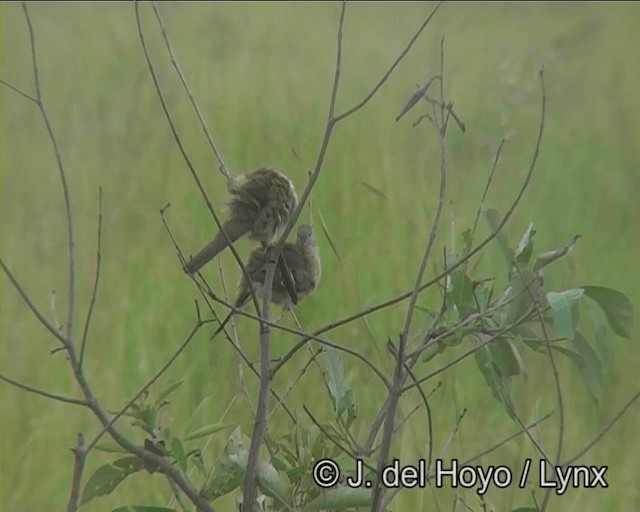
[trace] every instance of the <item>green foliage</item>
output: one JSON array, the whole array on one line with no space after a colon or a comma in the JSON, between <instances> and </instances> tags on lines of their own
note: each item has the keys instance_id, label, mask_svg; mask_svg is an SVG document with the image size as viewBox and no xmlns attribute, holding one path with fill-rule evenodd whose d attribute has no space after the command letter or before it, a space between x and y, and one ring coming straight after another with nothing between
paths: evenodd
<instances>
[{"instance_id":1,"label":"green foliage","mask_svg":"<svg viewBox=\"0 0 640 512\"><path fill-rule=\"evenodd\" d=\"M604 313L610 329L617 334L628 337L632 329L633 310L629 299L622 292L599 286L586 286L559 291L542 292L549 284L544 282L543 269L569 254L579 237L575 237L567 246L542 253L533 260L535 230L530 222L515 249L510 246L504 232L498 230L503 218L496 209L488 209L485 214L508 269L509 280L503 290L496 293L497 298L493 301L494 287L486 284L497 281L497 277L477 279L467 274L468 263L454 269L448 277L444 304L455 312L447 318L466 325L456 328L451 336L456 344L466 338L472 340L475 362L493 396L502 404L509 415L515 419L515 411L511 393L514 377L526 377L526 361L518 347L527 346L536 352L547 355L547 347L567 357L576 366L593 401L597 401L597 393L605 372L603 357L599 356L585 337L577 328L580 318L580 307L587 297L596 302ZM430 347L423 360L428 361L453 344L445 339L437 348ZM469 230L463 232L463 247L468 253L473 241ZM559 344L565 340L571 342L573 350ZM448 330L447 324L435 328L441 332ZM596 332L602 332L604 326L596 323ZM454 254L453 261L458 261Z\"/></svg>"},{"instance_id":2,"label":"green foliage","mask_svg":"<svg viewBox=\"0 0 640 512\"><path fill-rule=\"evenodd\" d=\"M126 477L143 469L143 462L135 456L128 456L118 459L110 464L106 464L98 468L89 479L85 485L81 502L83 504L87 503L96 497L107 495L114 491L117 487Z\"/></svg>"}]
</instances>

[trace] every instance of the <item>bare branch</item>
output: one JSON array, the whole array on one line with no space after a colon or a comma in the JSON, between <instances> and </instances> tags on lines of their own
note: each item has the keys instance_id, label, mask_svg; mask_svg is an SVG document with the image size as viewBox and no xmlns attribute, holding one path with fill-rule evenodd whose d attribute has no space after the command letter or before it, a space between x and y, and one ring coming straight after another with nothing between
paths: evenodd
<instances>
[{"instance_id":1,"label":"bare branch","mask_svg":"<svg viewBox=\"0 0 640 512\"><path fill-rule=\"evenodd\" d=\"M441 42L440 65L440 101L441 105L439 124L440 160L440 182L438 202L434 219L431 227L429 236L418 271L407 310L404 326L398 340L398 345L396 357L396 368L389 396L388 406L386 411L378 467L380 475L388 459L394 430L395 418L400 397L403 391L403 384L406 377L405 371L407 342L420 288L435 239L437 235L445 199L447 167L445 142L446 133L444 97L444 38ZM372 498L372 512L379 512L382 506L383 488L379 479L373 489Z\"/></svg>"},{"instance_id":2,"label":"bare branch","mask_svg":"<svg viewBox=\"0 0 640 512\"><path fill-rule=\"evenodd\" d=\"M44 327L57 339L66 347L68 343L67 338L56 329L42 314L31 300L13 274L5 264L3 259L0 256L0 265L5 273L12 283L14 287L21 296L23 300L41 324Z\"/></svg>"},{"instance_id":3,"label":"bare branch","mask_svg":"<svg viewBox=\"0 0 640 512\"><path fill-rule=\"evenodd\" d=\"M494 175L505 141L506 140L502 139L497 150L495 155L493 164L486 183L476 214L472 230L472 240L474 236L477 228L477 227L481 213L483 207L494 176Z\"/></svg>"},{"instance_id":4,"label":"bare branch","mask_svg":"<svg viewBox=\"0 0 640 512\"><path fill-rule=\"evenodd\" d=\"M0 374L0 380L4 381L18 388L33 394L39 395L52 400L73 405L85 406L89 405L85 401L78 399L55 394L32 387Z\"/></svg>"},{"instance_id":5,"label":"bare branch","mask_svg":"<svg viewBox=\"0 0 640 512\"><path fill-rule=\"evenodd\" d=\"M181 345L177 348L169 359L165 363L133 396L106 424L103 424L103 428L86 447L87 451L93 449L105 432L109 432L109 428L113 426L120 417L170 368L173 363L185 350L194 338L196 334L205 322L198 318L197 322Z\"/></svg>"},{"instance_id":6,"label":"bare branch","mask_svg":"<svg viewBox=\"0 0 640 512\"><path fill-rule=\"evenodd\" d=\"M152 7L157 20L161 29L161 32L171 59L172 64L185 90L194 109L202 128L218 162L220 170L227 179L231 179L229 171L224 161L220 150L215 143L206 122L181 70L170 43L165 26L157 8L155 1L152 1Z\"/></svg>"},{"instance_id":7,"label":"bare branch","mask_svg":"<svg viewBox=\"0 0 640 512\"><path fill-rule=\"evenodd\" d=\"M465 466L470 464L474 461L494 451L508 442L517 437L525 433L528 433L529 430L547 420L554 413L550 412L546 414L546 415L532 423L525 428L521 428L521 430L497 443L489 448L465 460L464 462L460 463L460 466Z\"/></svg>"},{"instance_id":8,"label":"bare branch","mask_svg":"<svg viewBox=\"0 0 640 512\"><path fill-rule=\"evenodd\" d=\"M360 460L357 454L353 453L348 447L346 447L325 429L323 425L315 418L306 405L303 405L303 409L309 417L313 423L332 443L344 453L349 456L353 460ZM363 466L371 471L375 471L375 468L368 463L362 459Z\"/></svg>"},{"instance_id":9,"label":"bare branch","mask_svg":"<svg viewBox=\"0 0 640 512\"><path fill-rule=\"evenodd\" d=\"M562 466L566 466L571 464L581 458L593 448L623 416L640 397L640 389L621 409L614 417L597 436L580 451L562 463Z\"/></svg>"},{"instance_id":10,"label":"bare branch","mask_svg":"<svg viewBox=\"0 0 640 512\"><path fill-rule=\"evenodd\" d=\"M537 136L532 157L526 174L519 191L496 229L463 257L422 285L419 291L421 292L437 283L449 273L463 265L479 252L499 235L506 224L513 214L528 187L537 163L545 125L546 97L543 90L541 102L541 114ZM330 323L314 332L314 335L319 335L349 323L353 321L401 302L412 296L412 290L400 295L364 309L348 316ZM303 339L289 352L288 357L292 357L294 353L305 345L310 339Z\"/></svg>"},{"instance_id":11,"label":"bare branch","mask_svg":"<svg viewBox=\"0 0 640 512\"><path fill-rule=\"evenodd\" d=\"M80 497L80 489L81 481L86 459L87 452L84 445L84 437L82 433L78 433L76 446L72 450L74 457L74 465L71 489L67 508L67 512L75 512L78 508L78 504Z\"/></svg>"},{"instance_id":12,"label":"bare branch","mask_svg":"<svg viewBox=\"0 0 640 512\"><path fill-rule=\"evenodd\" d=\"M90 303L87 314L81 343L79 362L81 367L83 364L86 344L88 337L89 328L92 315L95 305L100 277L101 261L102 220L102 187L99 188L98 207L97 242L96 257L96 269L94 283L91 296Z\"/></svg>"},{"instance_id":13,"label":"bare branch","mask_svg":"<svg viewBox=\"0 0 640 512\"><path fill-rule=\"evenodd\" d=\"M67 181L66 172L55 136L44 105L40 85L39 71L37 62L34 32L28 10L25 1L22 5L29 32L33 72L36 91L37 104L39 109L51 142L54 151L63 191L67 229L68 243L68 268L69 276L68 309L66 325L66 338L69 344L72 343L75 301L75 248L71 210L71 200Z\"/></svg>"},{"instance_id":14,"label":"bare branch","mask_svg":"<svg viewBox=\"0 0 640 512\"><path fill-rule=\"evenodd\" d=\"M2 79L0 79L0 83L4 85L12 90L26 99L38 104L38 100L32 96L26 93L18 88L14 86L10 83Z\"/></svg>"},{"instance_id":15,"label":"bare branch","mask_svg":"<svg viewBox=\"0 0 640 512\"><path fill-rule=\"evenodd\" d=\"M146 62L160 102L174 139L185 162L206 204L208 209L214 220L217 227L223 234L236 261L246 278L250 281L250 279L243 262L233 243L228 237L214 208L184 147L170 114L152 62L147 49L146 43L141 25L139 10L139 2L134 2L135 13L138 32ZM253 301L257 311L260 310L258 302L252 287L250 289Z\"/></svg>"},{"instance_id":16,"label":"bare branch","mask_svg":"<svg viewBox=\"0 0 640 512\"><path fill-rule=\"evenodd\" d=\"M399 55L379 81L367 95L364 99L357 104L336 117L336 122L337 122L351 115L366 105L384 84L391 75L395 69L405 57L424 30L428 25L434 15L441 6L443 2L439 2L434 8L427 18L423 22L419 28Z\"/></svg>"},{"instance_id":17,"label":"bare branch","mask_svg":"<svg viewBox=\"0 0 640 512\"><path fill-rule=\"evenodd\" d=\"M283 232L276 246L276 253L279 254L291 230L295 224L309 197L320 173L334 128L338 121L334 117L336 101L340 80L342 55L343 29L346 10L346 0L341 3L341 11L338 25L336 55L336 62L334 72L333 83L331 91L327 119L319 151L314 168L310 173L308 182L304 190L299 199L298 205L292 213L288 223Z\"/></svg>"},{"instance_id":18,"label":"bare branch","mask_svg":"<svg viewBox=\"0 0 640 512\"><path fill-rule=\"evenodd\" d=\"M267 264L263 292L263 301L260 322L259 344L260 348L260 379L256 414L244 478L242 511L253 512L257 485L257 474L260 449L263 443L267 427L267 413L269 392L272 378L270 362L270 339L271 328L265 321L269 321L270 306L272 291L272 286L276 263L279 253L277 248L269 250L269 260Z\"/></svg>"},{"instance_id":19,"label":"bare branch","mask_svg":"<svg viewBox=\"0 0 640 512\"><path fill-rule=\"evenodd\" d=\"M439 227L445 198L447 168L445 139L446 135L446 128L444 122L444 38L441 42L441 59L440 82L441 110L440 127L439 131L440 153L440 183L438 201L436 211L426 246L423 255L410 299L405 321L400 342L408 338L410 328L418 296L426 268Z\"/></svg>"}]
</instances>

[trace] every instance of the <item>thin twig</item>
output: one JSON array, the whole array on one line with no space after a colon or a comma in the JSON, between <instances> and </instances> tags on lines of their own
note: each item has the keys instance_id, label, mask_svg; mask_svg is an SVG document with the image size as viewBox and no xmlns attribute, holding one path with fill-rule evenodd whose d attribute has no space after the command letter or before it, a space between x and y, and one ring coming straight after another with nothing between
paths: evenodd
<instances>
[{"instance_id":1,"label":"thin twig","mask_svg":"<svg viewBox=\"0 0 640 512\"><path fill-rule=\"evenodd\" d=\"M124 415L129 408L165 373L173 363L185 350L194 338L196 334L205 322L198 318L196 323L181 345L176 349L172 355L158 371L150 378L144 384L133 396L108 422L87 446L87 451L90 451L97 444L104 433L108 431L111 426L115 424L118 419Z\"/></svg>"},{"instance_id":2,"label":"thin twig","mask_svg":"<svg viewBox=\"0 0 640 512\"><path fill-rule=\"evenodd\" d=\"M407 373L416 384L416 387L421 397L423 404L424 404L427 417L427 434L429 438L427 462L427 468L431 467L433 459L433 424L431 406L430 408L428 397L425 393L420 384L417 384L417 379L410 367L406 365L405 369ZM435 388L439 387L439 385Z\"/></svg>"},{"instance_id":3,"label":"thin twig","mask_svg":"<svg viewBox=\"0 0 640 512\"><path fill-rule=\"evenodd\" d=\"M68 309L66 325L66 338L71 343L73 330L75 299L75 247L71 209L71 202L65 169L57 142L43 102L40 84L39 72L36 54L35 37L34 32L28 10L25 2L22 2L22 6L28 27L30 42L32 63L36 93L37 103L39 109L49 137L55 156L63 191L68 241L68 268L69 276Z\"/></svg>"},{"instance_id":4,"label":"thin twig","mask_svg":"<svg viewBox=\"0 0 640 512\"><path fill-rule=\"evenodd\" d=\"M361 460L364 467L365 467L371 471L375 471L377 469L364 460L359 458L357 454L353 453L351 450L346 447L332 435L328 432L320 422L315 418L306 405L303 405L303 409L308 416L316 427L338 448L344 453L350 457L353 461Z\"/></svg>"},{"instance_id":5,"label":"thin twig","mask_svg":"<svg viewBox=\"0 0 640 512\"><path fill-rule=\"evenodd\" d=\"M336 61L326 123L316 162L313 169L309 174L309 179L305 188L299 199L298 204L290 216L289 221L276 245L276 254L280 254L281 250L284 245L291 230L295 224L305 205L310 195L320 173L334 128L338 121L334 116L335 112L335 108L341 73L343 30L346 8L346 0L343 0L338 25L336 52Z\"/></svg>"},{"instance_id":6,"label":"thin twig","mask_svg":"<svg viewBox=\"0 0 640 512\"><path fill-rule=\"evenodd\" d=\"M476 214L471 234L471 240L474 237L482 210L495 173L502 149L506 139L502 139L497 150L495 155L493 164L486 183Z\"/></svg>"},{"instance_id":7,"label":"thin twig","mask_svg":"<svg viewBox=\"0 0 640 512\"><path fill-rule=\"evenodd\" d=\"M571 464L581 458L593 448L608 432L614 425L631 407L640 397L640 389L621 409L614 417L597 436L580 451L565 461L560 465L566 466Z\"/></svg>"},{"instance_id":8,"label":"thin twig","mask_svg":"<svg viewBox=\"0 0 640 512\"><path fill-rule=\"evenodd\" d=\"M197 186L218 229L222 232L231 251L244 276L250 281L250 277L240 256L236 249L234 244L229 238L214 208L185 149L179 136L165 100L148 51L141 24L139 9L139 2L134 2L134 6L138 33L147 65L158 97L167 120L173 137L186 164ZM251 295L256 311L260 311L258 300L252 287L250 289Z\"/></svg>"},{"instance_id":9,"label":"thin twig","mask_svg":"<svg viewBox=\"0 0 640 512\"><path fill-rule=\"evenodd\" d=\"M508 442L524 433L526 433L534 427L540 424L552 416L553 412L549 412L544 416L515 433L490 447L460 463L460 467L470 465L474 461L494 451Z\"/></svg>"},{"instance_id":10,"label":"thin twig","mask_svg":"<svg viewBox=\"0 0 640 512\"><path fill-rule=\"evenodd\" d=\"M437 283L449 273L462 266L498 236L515 211L530 183L538 158L545 125L546 98L543 94L541 102L541 114L538 132L532 157L526 174L519 190L503 218L494 231L490 234L464 256L421 286L419 292L423 291ZM400 295L369 307L328 324L312 333L316 336L350 323L362 317L384 309L408 299L413 295L411 290ZM280 363L282 365L310 340L304 337L290 350Z\"/></svg>"},{"instance_id":11,"label":"thin twig","mask_svg":"<svg viewBox=\"0 0 640 512\"><path fill-rule=\"evenodd\" d=\"M444 39L442 39L440 57L440 94L441 106L438 130L440 146L440 183L438 201L434 218L415 282L407 310L404 326L398 340L398 345L396 357L396 368L384 421L378 467L380 474L389 456L394 429L395 417L405 378L405 356L410 329L420 289L426 268L439 227L445 199L447 167L445 142L446 138L446 127L444 117L445 112L444 99ZM378 512L382 509L383 488L379 479L372 490L372 512Z\"/></svg>"},{"instance_id":12,"label":"thin twig","mask_svg":"<svg viewBox=\"0 0 640 512\"><path fill-rule=\"evenodd\" d=\"M337 122L351 115L366 105L384 84L411 49L414 44L428 25L432 18L444 2L439 2L424 21L405 47L388 69L383 76L363 100L336 117L336 122Z\"/></svg>"},{"instance_id":13,"label":"thin twig","mask_svg":"<svg viewBox=\"0 0 640 512\"><path fill-rule=\"evenodd\" d=\"M4 85L12 90L21 96L33 102L34 103L38 104L38 100L30 95L21 90L10 83L2 79L0 79L0 83Z\"/></svg>"},{"instance_id":14,"label":"thin twig","mask_svg":"<svg viewBox=\"0 0 640 512\"><path fill-rule=\"evenodd\" d=\"M87 314L82 338L79 362L81 367L83 364L86 344L88 337L90 323L95 305L100 278L101 262L102 217L102 187L99 188L98 214L97 237L96 262L96 267L95 276L90 303Z\"/></svg>"},{"instance_id":15,"label":"thin twig","mask_svg":"<svg viewBox=\"0 0 640 512\"><path fill-rule=\"evenodd\" d=\"M214 336L221 331L224 333L225 337L239 356L250 369L255 376L259 377L259 373L256 369L254 364L249 360L240 347L238 341L230 336L225 328L218 327ZM179 260L183 261L182 253L165 216L166 207L160 210L161 218L164 226L171 240L178 255ZM210 289L204 290L196 280L198 289L214 317L219 321L219 317L209 301L212 295L209 295ZM297 423L295 416L286 404L282 403L284 409L287 414L293 423ZM215 300L231 309L229 315L235 312L240 312L225 300L219 299ZM279 403L283 400L276 391L272 389L271 393ZM221 271L221 279L224 292L227 295L226 287L224 277ZM228 318L222 321L223 324L229 321ZM279 327L274 322L271 327ZM260 318L255 317L256 321Z\"/></svg>"},{"instance_id":16,"label":"thin twig","mask_svg":"<svg viewBox=\"0 0 640 512\"><path fill-rule=\"evenodd\" d=\"M27 306L32 312L40 323L44 327L57 339L65 346L67 345L67 338L54 327L42 314L31 300L13 274L5 264L3 259L0 256L0 266L13 285L20 295Z\"/></svg>"},{"instance_id":17,"label":"thin twig","mask_svg":"<svg viewBox=\"0 0 640 512\"><path fill-rule=\"evenodd\" d=\"M478 344L471 349L423 377L419 378L416 383L408 384L403 390L403 392L414 387L419 383L423 383L457 364L500 337L514 328L528 320L529 316L526 315L488 336L483 342Z\"/></svg>"},{"instance_id":18,"label":"thin twig","mask_svg":"<svg viewBox=\"0 0 640 512\"><path fill-rule=\"evenodd\" d=\"M0 374L0 380L4 381L22 390L56 401L69 404L82 406L86 407L88 404L84 400L63 396L38 389L15 380Z\"/></svg>"},{"instance_id":19,"label":"thin twig","mask_svg":"<svg viewBox=\"0 0 640 512\"><path fill-rule=\"evenodd\" d=\"M155 1L151 1L152 8L161 29L161 33L171 59L172 64L185 90L194 109L202 128L218 162L220 170L227 179L232 179L229 171L224 161L220 150L215 143L205 120L187 82L176 58L169 40L165 26L156 6Z\"/></svg>"}]
</instances>

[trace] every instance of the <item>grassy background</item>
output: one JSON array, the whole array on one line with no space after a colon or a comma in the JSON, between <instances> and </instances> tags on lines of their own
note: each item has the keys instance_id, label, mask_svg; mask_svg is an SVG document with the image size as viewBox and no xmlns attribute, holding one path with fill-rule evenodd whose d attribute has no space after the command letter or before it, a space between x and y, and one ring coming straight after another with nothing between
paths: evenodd
<instances>
[{"instance_id":1,"label":"grassy background","mask_svg":"<svg viewBox=\"0 0 640 512\"><path fill-rule=\"evenodd\" d=\"M303 325L311 329L410 288L436 204L438 170L435 133L393 119L416 85L438 70L439 39L446 34L447 94L466 123L467 133L450 130L447 218L454 215L458 234L471 224L493 155L502 136L509 138L487 205L506 210L531 157L539 110L538 69L544 65L548 100L546 132L535 178L507 231L512 241L533 221L539 250L561 246L578 232L583 235L570 268L564 261L546 275L551 290L586 283L618 288L640 306L640 193L640 117L639 8L638 4L445 4L405 63L366 109L337 128L310 209L317 226L321 214L341 255L340 263L320 233L324 275L319 290L297 309ZM132 4L32 4L44 97L69 175L77 240L78 292L77 323L85 313L93 278L98 186L105 190L102 282L86 362L94 391L111 411L119 407L170 354L194 323L194 289L182 273L157 212L170 201L170 222L185 251L193 252L211 235L212 223L170 135L141 53ZM319 148L332 74L338 6L330 4L196 4L160 6L182 67L232 170L243 171L270 164L285 170L301 191ZM61 191L50 145L35 107L4 87L1 94L1 173L2 257L49 319L51 290L56 290L56 315L66 312L66 241ZM70 449L79 430L91 437L98 426L87 413L1 386L1 510L59 510L66 504L72 461ZM175 430L222 420L251 429L250 410L241 388L235 356L227 343L208 344L204 331L164 379L185 378L167 419ZM430 5L375 3L348 6L339 111L362 98L402 48ZM472 360L448 371L433 399L437 455L463 408L469 410L444 457L465 458L518 429L488 392ZM65 357L48 353L57 345L40 329L4 276L2 283L1 373L65 395L76 393ZM566 455L587 443L638 388L638 328L631 341L609 336L610 362L597 408L589 400L573 367L561 365L566 407ZM609 489L578 489L552 501L554 510L633 510L640 505L638 462L640 408L636 406L581 462L608 466ZM186 147L217 206L226 200L225 184L168 60L150 9L143 5L144 26L164 90ZM1 4L2 78L27 91L33 91L26 26L19 4ZM370 329L361 321L331 333L331 339L369 355L375 362L389 368L383 345L402 328L403 305L369 318ZM549 362L531 357L527 380L513 390L518 411L526 421L556 406ZM87 510L107 510L126 503L162 503L169 499L162 478L135 476L124 483L115 496L94 501ZM359 403L359 432L365 433L380 401L380 391L354 359L345 359L346 371ZM451 510L455 489L402 492L393 510ZM406 463L426 451L426 418L417 414L398 437L397 452ZM311 405L320 417L331 409L324 393L310 399L320 382L314 370L292 395L291 406ZM524 457L535 455L523 438L482 459L482 464L506 464L518 470ZM505 510L528 503L530 490L491 490L485 498L491 510ZM556 440L557 415L535 434L551 452ZM255 328L241 321L239 327L249 354L256 358ZM491 248L480 263L486 273L504 271ZM301 355L275 382L281 390L304 362ZM238 277L228 254L221 257L229 287ZM221 434L204 452L210 461L225 443ZM293 339L277 335L273 351L283 353ZM89 461L88 472L111 458L97 452ZM205 270L215 287L220 282L215 264ZM438 248L453 237L447 222ZM255 378L245 377L251 398L256 394ZM278 417L270 428L277 434L287 423ZM462 494L472 507L479 506L473 491ZM438 296L431 291L424 304L437 304ZM232 500L220 500L220 510L230 510ZM195 418L191 411L205 399ZM414 396L401 409L410 411ZM364 184L384 192L382 198Z\"/></svg>"}]
</instances>

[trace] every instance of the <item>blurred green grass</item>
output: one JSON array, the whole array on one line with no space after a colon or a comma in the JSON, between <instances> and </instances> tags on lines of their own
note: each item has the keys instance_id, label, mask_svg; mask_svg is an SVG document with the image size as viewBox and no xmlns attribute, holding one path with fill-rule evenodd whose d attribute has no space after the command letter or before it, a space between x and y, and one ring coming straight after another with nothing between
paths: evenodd
<instances>
[{"instance_id":1,"label":"blurred green grass","mask_svg":"<svg viewBox=\"0 0 640 512\"><path fill-rule=\"evenodd\" d=\"M538 69L544 65L549 107L542 150L534 180L507 231L513 241L531 220L537 227L536 246L543 250L565 244L576 232L582 235L571 270L563 262L546 277L555 288L590 283L618 288L640 306L638 259L640 251L639 61L638 4L548 3L445 4L398 72L364 111L338 126L312 200L315 225L321 213L340 252L340 264L322 235L323 277L320 289L297 310L303 324L310 329L410 288L435 207L438 173L435 134L410 127L411 115L398 124L393 119L416 85L438 69L439 39L446 35L447 92L467 125L467 134L450 131L447 219L453 214L458 232L470 225L497 145L505 134L509 138L487 205L504 210L520 184L532 152L539 109ZM117 409L170 354L194 322L194 290L180 269L157 211L170 201L169 220L184 250L192 253L211 233L212 223L167 128L144 61L131 4L38 4L30 6L35 28L43 93L66 165L73 198L79 284L76 326L87 309L94 268L98 186L104 189L104 226L102 283L92 329L87 367L95 392L110 410ZM242 171L269 164L286 170L301 191L318 151L332 77L338 6L333 4L191 3L160 5L179 61L232 170ZM30 103L5 88L0 89L2 256L49 319L51 291L57 290L55 309L62 319L66 306L66 242L61 192L51 148L38 114ZM12 511L63 508L71 476L70 448L79 430L90 436L98 426L87 414L3 386L0 405L2 509ZM362 98L401 49L430 7L426 4L350 4L346 17L340 111ZM250 413L238 381L238 366L229 346L201 335L165 378L185 377L186 383L174 397L172 429L184 429L194 408L206 396L211 397L197 421L202 424L224 419L251 429ZM458 415L466 408L468 413L445 456L465 458L517 429L490 395L471 360L448 372L433 399L437 447L445 442ZM8 376L64 394L76 393L64 356L48 354L56 345L39 329L6 278L2 279L1 369ZM640 452L637 405L583 461L608 466L609 489L576 490L552 501L554 510L634 510L640 503L638 466L631 454ZM611 361L599 408L592 407L573 368L562 366L567 412L567 455L588 442L638 387L637 327L633 340L610 339ZM164 91L191 158L217 206L226 200L225 184L171 67L149 7L142 5L143 24ZM1 77L26 91L33 92L27 31L19 4L1 4ZM362 351L387 368L383 344L400 330L404 309L401 305L369 318L373 338L362 321L331 333L331 339ZM513 394L523 418L531 418L556 406L548 362L531 359L528 380ZM134 476L113 496L90 504L90 511L167 499L161 478L138 480ZM352 359L344 361L359 403L362 433L375 413L380 391ZM450 508L455 491L407 491L398 497L397 510ZM406 425L396 447L407 462L426 447L426 419L416 417ZM522 439L485 458L482 463L521 466L527 443ZM486 502L497 511L525 503L530 491L490 491ZM294 390L290 404L300 407L317 388L319 376L309 372L306 382ZM556 417L537 432L546 446L555 446ZM249 354L256 358L254 328L239 321ZM229 255L221 257L231 291L238 277ZM482 261L482 270L495 270L492 248ZM282 390L296 372L294 367L275 381ZM282 353L293 339L279 336L273 350ZM439 247L449 241L452 229L445 223ZM87 471L110 459L96 453ZM210 461L223 442L221 437L206 452ZM219 282L215 264L206 270L213 283ZM255 397L255 380L247 375L248 391ZM423 303L436 305L438 297L432 292ZM313 406L328 413L327 398ZM384 192L383 200L364 184Z\"/></svg>"}]
</instances>

